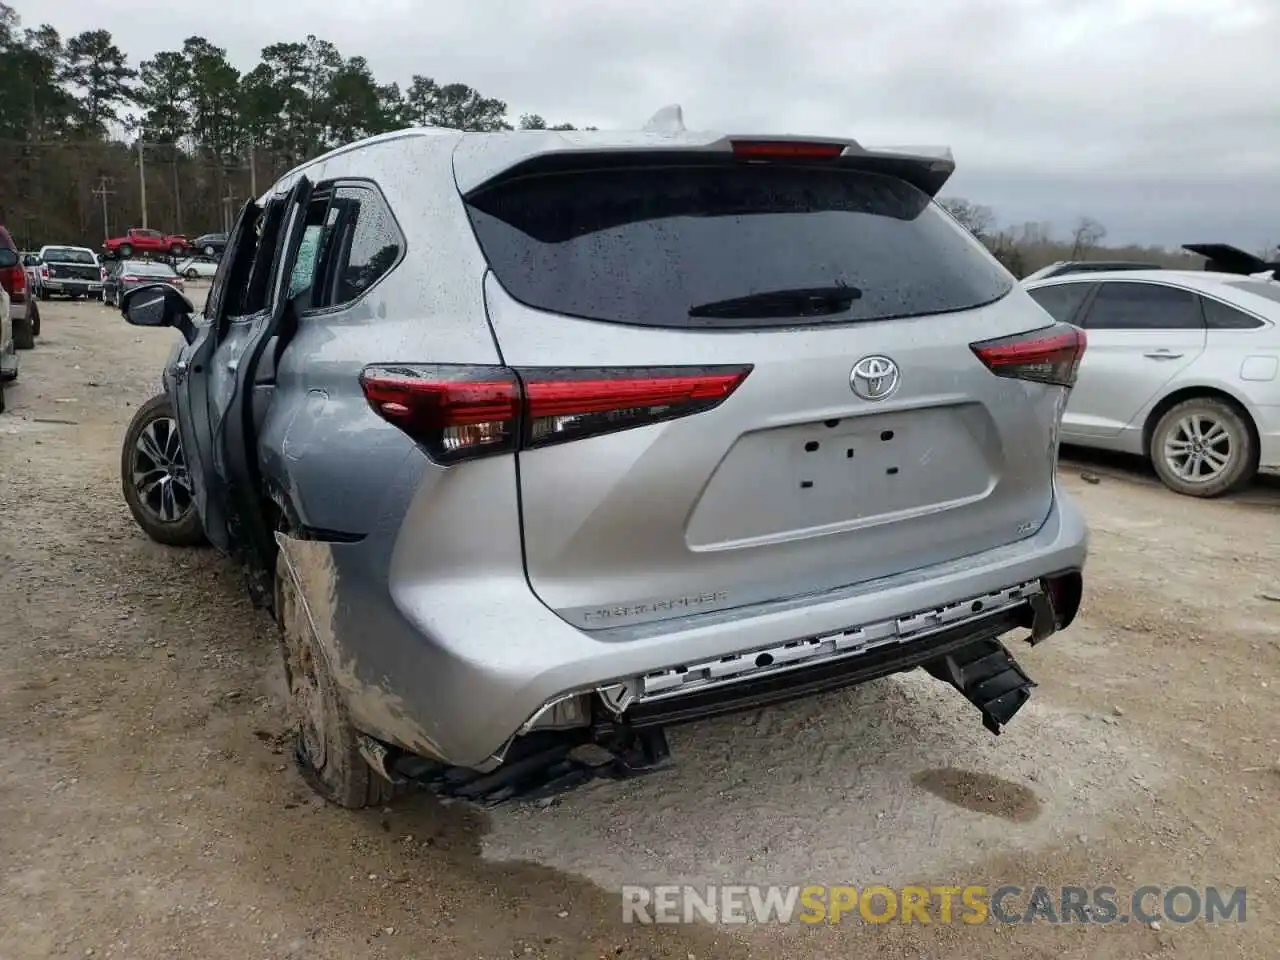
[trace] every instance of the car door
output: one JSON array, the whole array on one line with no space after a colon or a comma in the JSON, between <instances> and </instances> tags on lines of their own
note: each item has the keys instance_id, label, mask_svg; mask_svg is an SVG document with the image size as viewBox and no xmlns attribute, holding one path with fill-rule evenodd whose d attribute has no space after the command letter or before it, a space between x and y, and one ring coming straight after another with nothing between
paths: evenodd
<instances>
[{"instance_id":1,"label":"car door","mask_svg":"<svg viewBox=\"0 0 1280 960\"><path fill-rule=\"evenodd\" d=\"M232 234L232 252L224 261L210 289L202 315L194 324L191 339L179 352L167 372L170 390L195 504L207 538L218 549L228 551L231 545L224 479L221 471L215 438L217 433L216 405L210 403L211 394L216 388L212 360L219 343L226 337L232 312L243 302L244 288L255 259L257 242L255 233L260 212L255 204L249 203L241 210ZM108 280L111 299L118 302L120 295L119 279L124 264L116 262Z\"/></svg>"},{"instance_id":2,"label":"car door","mask_svg":"<svg viewBox=\"0 0 1280 960\"><path fill-rule=\"evenodd\" d=\"M244 551L251 573L265 574L265 563L274 553L274 531L266 527L261 511L261 479L257 453L254 401L257 373L272 338L277 334L289 303L289 280L303 235L307 208L314 188L308 178L300 177L285 198L270 202L262 215L262 227L247 287L249 313L230 318L211 358L208 394L215 465L226 496L226 514L233 541ZM250 588L259 599L265 599L266 580L251 578Z\"/></svg>"},{"instance_id":3,"label":"car door","mask_svg":"<svg viewBox=\"0 0 1280 960\"><path fill-rule=\"evenodd\" d=\"M1064 435L1084 437L1114 437L1133 424L1170 380L1195 361L1205 349L1206 330L1197 295L1191 291L1157 281L1099 280L1092 296L1084 306L1081 321L1088 337L1088 347L1064 416Z\"/></svg>"}]
</instances>

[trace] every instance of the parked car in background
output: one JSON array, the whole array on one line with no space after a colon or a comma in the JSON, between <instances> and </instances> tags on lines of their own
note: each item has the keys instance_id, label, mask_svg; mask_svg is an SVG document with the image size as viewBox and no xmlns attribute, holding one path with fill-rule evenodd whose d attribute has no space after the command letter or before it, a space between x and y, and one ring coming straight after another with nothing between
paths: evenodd
<instances>
[{"instance_id":1,"label":"parked car in background","mask_svg":"<svg viewBox=\"0 0 1280 960\"><path fill-rule=\"evenodd\" d=\"M192 257L178 263L175 269L180 275L189 280L204 278L212 278L216 273L218 266L217 261L204 257Z\"/></svg>"},{"instance_id":2,"label":"parked car in background","mask_svg":"<svg viewBox=\"0 0 1280 960\"><path fill-rule=\"evenodd\" d=\"M101 298L105 273L95 252L89 248L59 245L46 245L39 250L41 283L41 296L46 300L55 295L76 299L83 297Z\"/></svg>"},{"instance_id":3,"label":"parked car in background","mask_svg":"<svg viewBox=\"0 0 1280 960\"><path fill-rule=\"evenodd\" d=\"M1057 276L1079 273L1093 273L1123 270L1152 269L1163 269L1160 264L1131 261L1060 261L1045 266L1023 278L1024 284Z\"/></svg>"},{"instance_id":4,"label":"parked car in background","mask_svg":"<svg viewBox=\"0 0 1280 960\"><path fill-rule=\"evenodd\" d=\"M6 283L0 282L0 413L4 412L6 405L4 389L6 385L16 379L19 374L19 363L13 331L13 323L10 317L11 305ZM12 242L4 228L0 226L0 274L17 266L21 266L16 248L5 246L4 241Z\"/></svg>"},{"instance_id":5,"label":"parked car in background","mask_svg":"<svg viewBox=\"0 0 1280 960\"><path fill-rule=\"evenodd\" d=\"M134 288L158 283L166 283L180 290L184 289L183 279L170 264L161 261L123 260L112 264L105 272L103 299L106 304L118 305L126 294Z\"/></svg>"},{"instance_id":6,"label":"parked car in background","mask_svg":"<svg viewBox=\"0 0 1280 960\"><path fill-rule=\"evenodd\" d=\"M190 243L190 248L207 257L220 257L226 247L227 233L210 233L198 237Z\"/></svg>"},{"instance_id":7,"label":"parked car in background","mask_svg":"<svg viewBox=\"0 0 1280 960\"><path fill-rule=\"evenodd\" d=\"M1062 442L1147 456L1163 482L1176 492L1201 497L1219 496L1248 483L1260 468L1280 469L1280 283L1233 274L1163 270L1068 276L1028 285L1028 292L1054 319L1084 328L1090 344L1063 419Z\"/></svg>"},{"instance_id":8,"label":"parked car in background","mask_svg":"<svg viewBox=\"0 0 1280 960\"><path fill-rule=\"evenodd\" d=\"M209 542L248 563L250 592L278 616L298 762L318 793L346 807L380 803L394 784L427 776L451 795L490 800L570 783L585 770L642 769L667 757L664 726L769 704L920 667L961 691L994 734L1028 701L1032 684L999 638L1042 640L1070 624L1081 602L1086 523L1056 479L1058 423L1086 343L1077 327L1053 322L980 243L931 201L955 168L946 152L874 151L849 141L685 133L462 133L432 128L345 146L293 171L240 213L200 321L176 289L137 289L123 307L130 324L181 330L159 394L138 409L122 445L122 492L141 528L161 543ZM585 745L611 759L597 766L578 758Z\"/></svg>"},{"instance_id":9,"label":"parked car in background","mask_svg":"<svg viewBox=\"0 0 1280 960\"><path fill-rule=\"evenodd\" d=\"M7 315L12 323L12 336L17 349L31 349L40 331L40 316L38 303L31 295L28 287L26 271L12 237L4 227L0 225L0 247L12 252L14 262L0 269L0 286L4 287L8 300Z\"/></svg>"},{"instance_id":10,"label":"parked car in background","mask_svg":"<svg viewBox=\"0 0 1280 960\"><path fill-rule=\"evenodd\" d=\"M106 254L123 259L130 259L136 254L147 253L155 255L181 256L191 245L185 236L165 234L159 231L141 228L130 228L124 236L107 239L102 246Z\"/></svg>"},{"instance_id":11,"label":"parked car in background","mask_svg":"<svg viewBox=\"0 0 1280 960\"><path fill-rule=\"evenodd\" d=\"M41 262L38 252L28 251L20 254L27 278L28 288L28 295L37 300L42 299L41 292L42 277L40 268Z\"/></svg>"}]
</instances>

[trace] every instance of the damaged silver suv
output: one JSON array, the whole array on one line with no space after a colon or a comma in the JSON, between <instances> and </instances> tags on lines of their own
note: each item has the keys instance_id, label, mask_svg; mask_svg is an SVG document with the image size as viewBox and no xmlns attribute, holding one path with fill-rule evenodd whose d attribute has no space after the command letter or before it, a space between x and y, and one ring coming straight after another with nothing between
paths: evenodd
<instances>
[{"instance_id":1,"label":"damaged silver suv","mask_svg":"<svg viewBox=\"0 0 1280 960\"><path fill-rule=\"evenodd\" d=\"M1017 633L1036 643L1070 624L1080 603L1087 528L1055 478L1059 422L1086 343L1078 328L1054 322L933 199L955 168L948 152L872 150L848 140L691 133L679 126L638 132L405 130L340 148L293 171L240 213L202 313L173 287L140 287L121 304L129 323L181 331L160 395L140 410L123 444L123 492L144 531L165 544L209 542L243 561L251 594L279 619L302 771L322 795L349 808L383 801L396 785L422 780L451 795L484 802L555 791L594 775L624 776L664 764L666 726L799 697L918 667L959 689L994 733L1024 704L1033 685L999 639Z\"/></svg>"}]
</instances>

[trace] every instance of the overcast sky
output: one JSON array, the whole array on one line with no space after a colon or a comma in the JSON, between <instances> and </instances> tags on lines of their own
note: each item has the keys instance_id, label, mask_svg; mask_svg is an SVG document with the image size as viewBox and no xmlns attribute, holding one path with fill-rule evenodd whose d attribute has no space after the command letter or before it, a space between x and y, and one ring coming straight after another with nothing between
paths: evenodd
<instances>
[{"instance_id":1,"label":"overcast sky","mask_svg":"<svg viewBox=\"0 0 1280 960\"><path fill-rule=\"evenodd\" d=\"M48 20L65 35L107 26L135 62L197 33L224 47L240 69L250 68L262 46L312 33L336 43L345 55L364 55L382 82L424 74L443 82L461 81L508 102L513 116L534 111L555 122L636 128L664 103L681 103L687 127L742 132L839 134L868 143L949 144L959 167L947 192L993 206L1002 222L1049 220L1063 233L1083 214L1104 222L1111 240L1163 243L1224 240L1252 250L1280 242L1280 0L707 0L227 0L157 4L152 0L10 0L29 26Z\"/></svg>"}]
</instances>

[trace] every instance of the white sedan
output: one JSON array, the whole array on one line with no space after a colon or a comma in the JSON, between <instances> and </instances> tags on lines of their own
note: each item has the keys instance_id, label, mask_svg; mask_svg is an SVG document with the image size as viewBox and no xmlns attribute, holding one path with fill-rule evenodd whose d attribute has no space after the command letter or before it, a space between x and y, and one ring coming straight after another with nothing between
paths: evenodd
<instances>
[{"instance_id":1,"label":"white sedan","mask_svg":"<svg viewBox=\"0 0 1280 960\"><path fill-rule=\"evenodd\" d=\"M1089 342L1061 424L1064 443L1147 456L1163 482L1178 493L1201 497L1216 497L1250 482L1259 469L1280 470L1280 283L1273 279L1220 273L1167 270L1149 270L1067 275L1024 283L1030 295L1055 319L1084 328Z\"/></svg>"},{"instance_id":2,"label":"white sedan","mask_svg":"<svg viewBox=\"0 0 1280 960\"><path fill-rule=\"evenodd\" d=\"M176 269L179 275L191 280L203 278L212 278L217 272L218 262L200 257L193 257L182 261L177 265Z\"/></svg>"}]
</instances>

